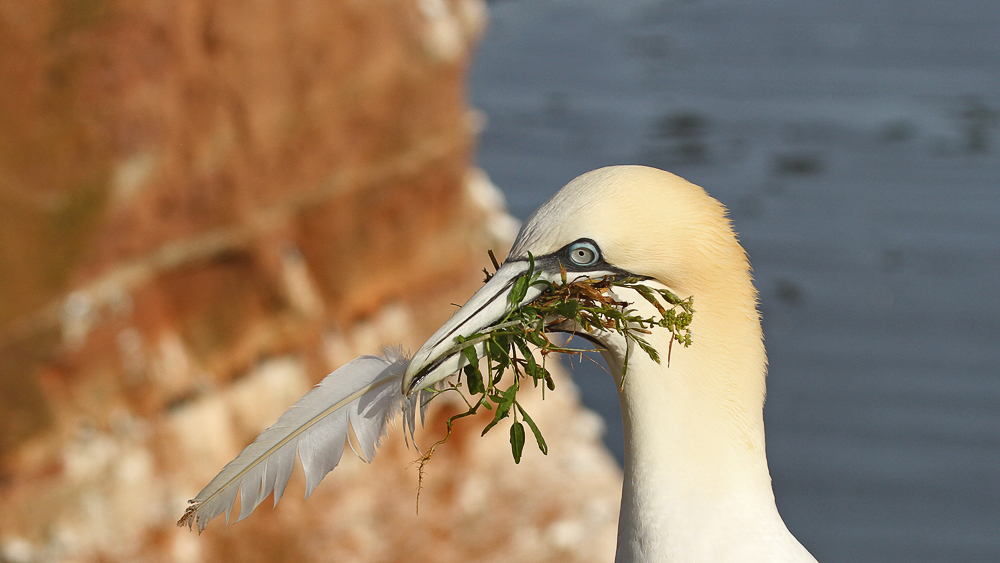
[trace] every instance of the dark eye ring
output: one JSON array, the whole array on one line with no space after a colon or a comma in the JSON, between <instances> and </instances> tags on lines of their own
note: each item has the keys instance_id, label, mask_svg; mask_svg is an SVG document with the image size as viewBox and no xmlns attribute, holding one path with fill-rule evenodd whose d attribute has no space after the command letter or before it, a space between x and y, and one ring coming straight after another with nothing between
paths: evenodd
<instances>
[{"instance_id":1,"label":"dark eye ring","mask_svg":"<svg viewBox=\"0 0 1000 563\"><path fill-rule=\"evenodd\" d=\"M590 266L596 264L600 258L600 251L594 243L587 240L581 240L572 243L568 249L569 260L574 264L578 266Z\"/></svg>"}]
</instances>

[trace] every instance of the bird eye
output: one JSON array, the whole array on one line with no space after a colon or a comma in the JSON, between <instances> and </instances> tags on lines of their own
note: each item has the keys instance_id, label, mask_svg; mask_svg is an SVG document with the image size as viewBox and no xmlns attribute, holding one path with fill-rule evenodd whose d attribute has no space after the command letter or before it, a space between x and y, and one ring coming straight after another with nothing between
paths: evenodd
<instances>
[{"instance_id":1,"label":"bird eye","mask_svg":"<svg viewBox=\"0 0 1000 563\"><path fill-rule=\"evenodd\" d=\"M594 264L600 259L600 254L595 244L589 241L582 240L574 243L568 248L569 260L578 266L589 266Z\"/></svg>"}]
</instances>

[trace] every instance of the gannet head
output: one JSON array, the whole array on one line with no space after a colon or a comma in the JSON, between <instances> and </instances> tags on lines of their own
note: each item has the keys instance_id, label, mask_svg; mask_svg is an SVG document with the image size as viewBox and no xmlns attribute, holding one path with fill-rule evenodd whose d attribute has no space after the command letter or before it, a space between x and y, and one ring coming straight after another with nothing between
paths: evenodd
<instances>
[{"instance_id":1,"label":"gannet head","mask_svg":"<svg viewBox=\"0 0 1000 563\"><path fill-rule=\"evenodd\" d=\"M616 331L590 333L618 382L625 437L624 480L616 561L815 561L786 529L775 506L764 447L763 403L766 360L749 263L722 206L700 188L667 172L640 166L618 166L596 170L574 179L528 218L501 269L463 307L416 352L403 378L403 389L407 394L434 384L463 368L464 356L456 351L455 336L467 337L501 321L510 309L534 301L542 290L531 289L519 303L508 303L512 285L528 268L529 252L541 277L554 282L561 279L561 266L573 277L598 278L621 275L644 278L643 284L664 286L682 298L694 297L691 347L674 347L671 363L658 363L642 354L628 355L628 375L624 376L623 362L630 344ZM654 328L646 340L663 355L672 341L668 329ZM644 316L654 313L648 303L615 287L616 293Z\"/></svg>"},{"instance_id":2,"label":"gannet head","mask_svg":"<svg viewBox=\"0 0 1000 563\"><path fill-rule=\"evenodd\" d=\"M433 384L455 373L466 361L455 349L455 336L470 336L501 320L509 309L508 294L516 278L527 270L529 252L534 257L536 271L550 281L560 280L560 267L567 268L571 278L601 278L608 275L641 277L665 286L681 297L694 296L696 312L692 327L697 342L700 326L716 325L711 345L737 348L750 342L749 353L763 357L755 292L750 279L748 261L733 232L723 206L701 188L667 172L643 166L615 166L595 170L574 179L534 213L524 225L500 270L444 325L416 352L403 380L404 392L410 393ZM624 350L613 334L593 334L589 336L611 350ZM742 326L731 326L720 318L723 308L730 318L734 312L746 321ZM541 290L534 288L517 307L537 298ZM758 390L763 395L763 371Z\"/></svg>"}]
</instances>

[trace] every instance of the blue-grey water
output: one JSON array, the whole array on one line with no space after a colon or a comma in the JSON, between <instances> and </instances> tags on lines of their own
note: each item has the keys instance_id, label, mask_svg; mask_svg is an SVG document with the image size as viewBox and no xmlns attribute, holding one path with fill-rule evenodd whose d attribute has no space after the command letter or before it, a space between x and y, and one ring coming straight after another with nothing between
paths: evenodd
<instances>
[{"instance_id":1,"label":"blue-grey water","mask_svg":"<svg viewBox=\"0 0 1000 563\"><path fill-rule=\"evenodd\" d=\"M513 213L522 219L572 177L605 164L638 163L669 169L705 187L728 206L755 269L770 361L766 415L769 457L778 506L790 528L822 562L1000 561L1000 221L1000 4L994 1L627 1L509 0L490 3L491 24L471 75L472 102L489 117L478 150L479 162L506 193ZM613 382L597 368L576 370L585 401L608 419L608 445L621 457L621 427Z\"/></svg>"}]
</instances>

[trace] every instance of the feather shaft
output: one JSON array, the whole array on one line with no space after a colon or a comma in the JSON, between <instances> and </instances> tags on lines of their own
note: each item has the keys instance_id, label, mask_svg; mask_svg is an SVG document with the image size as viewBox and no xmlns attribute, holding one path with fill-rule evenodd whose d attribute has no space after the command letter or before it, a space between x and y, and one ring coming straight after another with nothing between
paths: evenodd
<instances>
[{"instance_id":1,"label":"feather shaft","mask_svg":"<svg viewBox=\"0 0 1000 563\"><path fill-rule=\"evenodd\" d=\"M388 421L403 407L404 429L412 435L414 404L417 398L403 396L400 383L408 361L400 350L386 350L383 356L362 356L333 372L285 412L277 422L263 432L232 461L193 499L177 525L197 526L200 532L216 516L225 513L227 525L237 496L241 497L241 509L237 521L247 517L273 490L275 505L283 494L297 453L306 475L306 497L310 495L323 477L339 463L351 427L361 446L359 456L368 462L373 458Z\"/></svg>"},{"instance_id":2,"label":"feather shaft","mask_svg":"<svg viewBox=\"0 0 1000 563\"><path fill-rule=\"evenodd\" d=\"M215 493L206 498L202 502L207 502L219 494L221 490L233 484L260 463L266 461L268 457L280 448L297 437L303 432L312 427L315 423L357 399L369 391L376 389L399 377L390 376L379 380L352 394L313 417L305 424L274 445L245 468L230 479Z\"/></svg>"}]
</instances>

